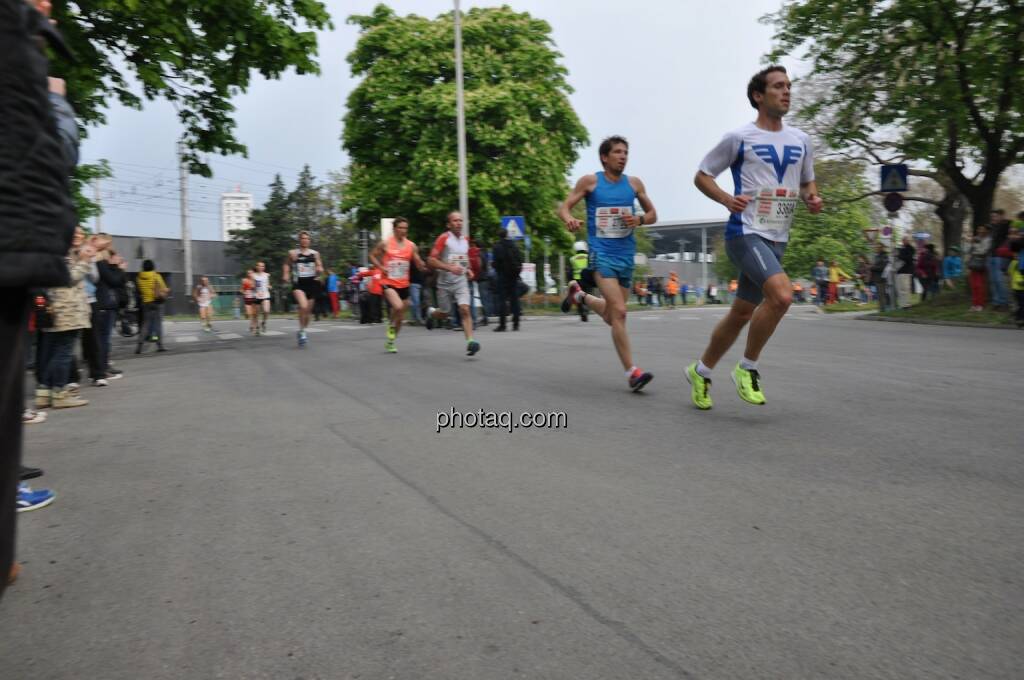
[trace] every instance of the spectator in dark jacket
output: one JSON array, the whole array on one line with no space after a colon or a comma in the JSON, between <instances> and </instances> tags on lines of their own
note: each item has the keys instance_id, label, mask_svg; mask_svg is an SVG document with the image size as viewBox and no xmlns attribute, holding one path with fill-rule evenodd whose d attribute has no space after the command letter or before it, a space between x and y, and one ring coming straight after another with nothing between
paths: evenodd
<instances>
[{"instance_id":1,"label":"spectator in dark jacket","mask_svg":"<svg viewBox=\"0 0 1024 680\"><path fill-rule=\"evenodd\" d=\"M77 160L77 130L70 107L64 99L64 82L48 78L48 64L38 38L44 38L57 50L68 53L56 31L44 16L23 0L0 0L0 115L0 358L0 471L0 574L15 573L14 550L16 504L22 500L18 492L21 459L25 364L24 358L30 287L67 286L70 280L65 260L76 221L68 180ZM9 579L0 577L0 595Z\"/></svg>"},{"instance_id":2,"label":"spectator in dark jacket","mask_svg":"<svg viewBox=\"0 0 1024 680\"><path fill-rule=\"evenodd\" d=\"M923 290L921 300L926 300L929 295L933 297L937 294L940 277L940 265L934 244L928 243L918 259L916 274Z\"/></svg>"},{"instance_id":3,"label":"spectator in dark jacket","mask_svg":"<svg viewBox=\"0 0 1024 680\"><path fill-rule=\"evenodd\" d=\"M913 276L915 272L915 250L910 236L904 236L901 247L896 251L896 261L893 265L898 267L896 273L896 295L895 305L901 308L908 308L911 304L911 299Z\"/></svg>"},{"instance_id":4,"label":"spectator in dark jacket","mask_svg":"<svg viewBox=\"0 0 1024 680\"><path fill-rule=\"evenodd\" d=\"M519 331L520 311L518 285L522 264L522 257L515 242L507 238L507 230L501 229L500 238L493 248L493 257L495 280L497 290L499 323L493 331L500 332L507 331L506 319L510 307L513 321L513 331Z\"/></svg>"},{"instance_id":5,"label":"spectator in dark jacket","mask_svg":"<svg viewBox=\"0 0 1024 680\"><path fill-rule=\"evenodd\" d=\"M111 338L117 315L119 304L126 282L125 261L112 249L112 240L105 234L97 234L95 239L98 250L96 265L99 277L96 287L96 303L93 315L93 327L98 339L101 355L101 363L108 379L120 377L121 371L112 367L110 363Z\"/></svg>"}]
</instances>

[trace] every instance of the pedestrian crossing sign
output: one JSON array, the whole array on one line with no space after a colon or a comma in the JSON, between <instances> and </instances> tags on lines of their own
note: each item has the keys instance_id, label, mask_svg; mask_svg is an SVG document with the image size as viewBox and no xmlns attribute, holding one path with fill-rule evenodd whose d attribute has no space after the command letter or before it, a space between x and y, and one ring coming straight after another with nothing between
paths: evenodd
<instances>
[{"instance_id":1,"label":"pedestrian crossing sign","mask_svg":"<svg viewBox=\"0 0 1024 680\"><path fill-rule=\"evenodd\" d=\"M881 192L906 192L908 189L908 166L904 164L881 165Z\"/></svg>"},{"instance_id":2,"label":"pedestrian crossing sign","mask_svg":"<svg viewBox=\"0 0 1024 680\"><path fill-rule=\"evenodd\" d=\"M526 234L525 216L503 216L501 219L502 228L506 230L508 238L514 240L522 240Z\"/></svg>"}]
</instances>

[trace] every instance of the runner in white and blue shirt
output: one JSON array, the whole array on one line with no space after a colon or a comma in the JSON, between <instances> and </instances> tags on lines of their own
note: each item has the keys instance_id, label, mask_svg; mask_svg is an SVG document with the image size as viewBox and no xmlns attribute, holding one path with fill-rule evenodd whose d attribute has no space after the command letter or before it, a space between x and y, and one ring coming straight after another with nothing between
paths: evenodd
<instances>
[{"instance_id":1,"label":"runner in white and blue shirt","mask_svg":"<svg viewBox=\"0 0 1024 680\"><path fill-rule=\"evenodd\" d=\"M745 401L758 405L766 403L757 366L761 351L788 309L792 299L792 285L781 264L792 221L799 202L803 201L811 213L819 213L822 205L815 182L811 140L807 134L783 123L782 118L789 111L791 84L784 68L773 65L755 74L748 85L747 99L758 112L757 120L726 134L701 162L694 181L702 193L726 207L730 214L725 233L726 252L740 274L736 297L728 315L719 322L701 359L687 367L686 376L692 387L691 398L698 409L709 409L713 405L709 393L712 369L732 345L745 325L750 322L744 356L731 374L739 395ZM727 169L731 170L734 190L730 193L720 188L714 179Z\"/></svg>"},{"instance_id":2,"label":"runner in white and blue shirt","mask_svg":"<svg viewBox=\"0 0 1024 680\"><path fill-rule=\"evenodd\" d=\"M585 304L603 318L611 328L613 341L631 390L637 393L654 378L652 374L640 370L633 362L629 337L626 328L626 304L631 286L636 248L634 228L657 221L657 213L639 177L625 175L624 171L628 158L629 144L623 137L613 136L604 140L599 148L599 156L604 170L582 177L557 212L569 231L576 232L582 227L582 222L571 215L572 208L585 198L587 210L587 228L590 259L588 270L593 273L594 283L601 293L600 298L587 294L577 281L570 282L562 307L562 312L568 312L574 304ZM645 211L640 215L636 210L636 203Z\"/></svg>"}]
</instances>

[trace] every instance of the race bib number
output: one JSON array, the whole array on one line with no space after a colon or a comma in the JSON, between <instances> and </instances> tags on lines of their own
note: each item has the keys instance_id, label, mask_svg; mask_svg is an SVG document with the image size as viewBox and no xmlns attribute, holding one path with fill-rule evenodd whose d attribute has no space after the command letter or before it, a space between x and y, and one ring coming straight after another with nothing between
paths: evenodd
<instances>
[{"instance_id":1,"label":"race bib number","mask_svg":"<svg viewBox=\"0 0 1024 680\"><path fill-rule=\"evenodd\" d=\"M787 231L792 223L799 197L797 191L783 187L765 187L758 190L755 195L755 208L754 223L757 228L775 231Z\"/></svg>"},{"instance_id":2,"label":"race bib number","mask_svg":"<svg viewBox=\"0 0 1024 680\"><path fill-rule=\"evenodd\" d=\"M632 228L626 225L624 218L632 214L632 207L624 206L615 206L611 207L598 207L595 212L596 235L601 238L625 238L632 232Z\"/></svg>"},{"instance_id":3,"label":"race bib number","mask_svg":"<svg viewBox=\"0 0 1024 680\"><path fill-rule=\"evenodd\" d=\"M448 263L454 265L458 265L464 268L464 269L468 269L469 260L467 254L455 253L451 253L448 258Z\"/></svg>"},{"instance_id":4,"label":"race bib number","mask_svg":"<svg viewBox=\"0 0 1024 680\"><path fill-rule=\"evenodd\" d=\"M297 273L300 278L314 277L316 274L316 266L315 262L301 261L303 262L297 262Z\"/></svg>"},{"instance_id":5,"label":"race bib number","mask_svg":"<svg viewBox=\"0 0 1024 680\"><path fill-rule=\"evenodd\" d=\"M255 279L255 288L258 293L264 292L266 287L266 282L261 279Z\"/></svg>"},{"instance_id":6,"label":"race bib number","mask_svg":"<svg viewBox=\"0 0 1024 680\"><path fill-rule=\"evenodd\" d=\"M388 278L394 280L403 280L408 278L409 272L409 261L392 259L388 261L387 268Z\"/></svg>"}]
</instances>

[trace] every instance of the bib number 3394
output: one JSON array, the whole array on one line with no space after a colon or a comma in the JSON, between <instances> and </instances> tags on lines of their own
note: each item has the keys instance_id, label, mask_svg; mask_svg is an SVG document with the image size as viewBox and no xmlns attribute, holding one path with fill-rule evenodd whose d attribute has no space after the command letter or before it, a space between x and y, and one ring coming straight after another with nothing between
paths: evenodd
<instances>
[{"instance_id":1,"label":"bib number 3394","mask_svg":"<svg viewBox=\"0 0 1024 680\"><path fill-rule=\"evenodd\" d=\"M766 187L758 190L756 197L755 220L757 227L769 230L788 230L794 217L799 196L796 191L785 187Z\"/></svg>"},{"instance_id":2,"label":"bib number 3394","mask_svg":"<svg viewBox=\"0 0 1024 680\"><path fill-rule=\"evenodd\" d=\"M613 206L609 207L598 207L595 212L596 235L601 238L623 238L629 235L632 229L626 225L624 218L632 214L632 207L626 206Z\"/></svg>"}]
</instances>

